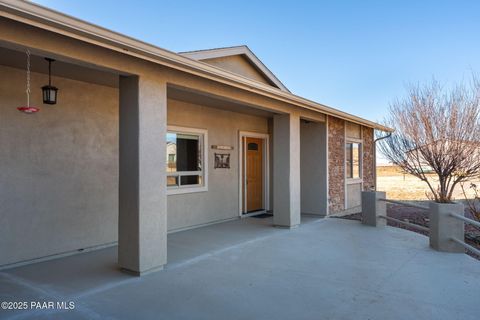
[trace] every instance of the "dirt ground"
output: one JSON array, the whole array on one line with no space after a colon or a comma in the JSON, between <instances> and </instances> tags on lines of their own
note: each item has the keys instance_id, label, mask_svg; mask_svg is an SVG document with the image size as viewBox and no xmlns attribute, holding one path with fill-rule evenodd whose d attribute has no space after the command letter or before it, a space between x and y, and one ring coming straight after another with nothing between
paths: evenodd
<instances>
[{"instance_id":1,"label":"dirt ground","mask_svg":"<svg viewBox=\"0 0 480 320\"><path fill-rule=\"evenodd\" d=\"M377 169L377 190L387 192L387 198L397 200L428 200L427 194L429 191L427 184L414 176L408 174L404 174L398 167L392 166L379 166ZM473 193L469 188L471 182L475 183L480 186L480 177L464 184L469 198L473 198ZM465 199L460 187L458 185L454 192L453 198L457 200ZM435 179L434 175L430 175L433 181Z\"/></svg>"},{"instance_id":2,"label":"dirt ground","mask_svg":"<svg viewBox=\"0 0 480 320\"><path fill-rule=\"evenodd\" d=\"M429 215L428 211L396 204L387 204L387 216L391 217L414 224L426 227L429 227ZM465 227L465 242L475 247L480 250L480 230L474 226L466 224ZM428 237L428 232L423 231L394 221L388 220L387 225L408 230L422 234ZM353 220L361 220L361 213L354 214L342 217L343 218ZM480 261L480 256L468 251L466 253ZM420 205L427 206L427 202L416 201L415 203ZM465 216L472 219L467 208L465 211Z\"/></svg>"},{"instance_id":3,"label":"dirt ground","mask_svg":"<svg viewBox=\"0 0 480 320\"><path fill-rule=\"evenodd\" d=\"M429 190L427 185L416 177L404 173L397 167L390 166L386 167L377 167L377 189L380 191L385 191L388 199L411 202L428 207L428 201L427 193ZM429 215L427 211L401 205L393 204L387 204L387 215L394 218L427 227L429 226ZM466 242L480 250L480 230L473 226L466 224L465 227ZM404 225L396 222L388 221L388 225L427 235L427 233ZM464 194L459 186L454 193L454 198L458 201L464 201ZM471 190L467 190L471 182L480 185L480 179L470 181L464 185L470 199L474 196ZM361 220L361 213L343 217L347 219ZM465 211L465 216L471 218L470 212L467 207ZM468 254L480 260L480 257L468 252Z\"/></svg>"}]
</instances>

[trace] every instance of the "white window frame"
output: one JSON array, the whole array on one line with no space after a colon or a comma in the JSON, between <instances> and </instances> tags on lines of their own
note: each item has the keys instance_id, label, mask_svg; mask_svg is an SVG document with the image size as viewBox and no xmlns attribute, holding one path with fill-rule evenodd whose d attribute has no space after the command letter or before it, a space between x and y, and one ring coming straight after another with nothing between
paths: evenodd
<instances>
[{"instance_id":1,"label":"white window frame","mask_svg":"<svg viewBox=\"0 0 480 320\"><path fill-rule=\"evenodd\" d=\"M344 162L345 170L345 176L346 184L350 184L361 183L363 182L363 139L346 138L345 143L345 148L344 146L345 154L345 164ZM347 150L346 146L350 143L351 144L355 143L359 144L359 177L348 177L347 174L347 161L346 163L347 155ZM353 166L352 169L353 171Z\"/></svg>"},{"instance_id":2,"label":"white window frame","mask_svg":"<svg viewBox=\"0 0 480 320\"><path fill-rule=\"evenodd\" d=\"M203 180L203 185L173 186L167 186L167 195L185 194L189 193L204 192L208 191L208 168L209 164L208 159L208 155L209 151L208 146L208 130L204 129L186 127L176 126L167 126L167 133L177 133L186 134L201 135L200 142L203 147L202 152L202 170L198 171L191 171L171 172L173 173L166 172L166 177L171 176L177 176L179 177L189 175L201 175Z\"/></svg>"}]
</instances>

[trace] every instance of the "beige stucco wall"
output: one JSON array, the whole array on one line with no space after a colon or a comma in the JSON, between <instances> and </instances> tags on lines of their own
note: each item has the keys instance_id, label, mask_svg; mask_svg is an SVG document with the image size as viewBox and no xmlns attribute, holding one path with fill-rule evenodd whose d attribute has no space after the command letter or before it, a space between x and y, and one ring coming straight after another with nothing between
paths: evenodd
<instances>
[{"instance_id":1,"label":"beige stucco wall","mask_svg":"<svg viewBox=\"0 0 480 320\"><path fill-rule=\"evenodd\" d=\"M206 59L201 61L215 66L235 73L246 77L266 84L270 84L263 75L252 66L244 56L240 55L235 55L231 56Z\"/></svg>"},{"instance_id":2,"label":"beige stucco wall","mask_svg":"<svg viewBox=\"0 0 480 320\"><path fill-rule=\"evenodd\" d=\"M346 129L346 137L348 138L361 139L362 137L362 126L358 124L352 123L347 121L346 123L345 121L346 126L345 131Z\"/></svg>"},{"instance_id":3,"label":"beige stucco wall","mask_svg":"<svg viewBox=\"0 0 480 320\"><path fill-rule=\"evenodd\" d=\"M0 243L0 266L45 256L117 242L118 214L118 89L57 77L53 78L54 84L60 88L58 105L50 106L41 104L40 87L46 83L47 75L32 73L32 102L42 110L34 115L26 115L17 111L16 107L25 104L24 85L25 71L0 65L0 110L2 114L0 118L0 174L1 214L0 233L3 239ZM190 104L174 100L168 100L168 124L207 129L209 135L209 190L206 192L168 196L168 231L238 217L238 202L238 138L239 130L268 133L268 119ZM213 169L214 151L210 148L211 144L235 146L231 152L231 169Z\"/></svg>"},{"instance_id":4,"label":"beige stucco wall","mask_svg":"<svg viewBox=\"0 0 480 320\"><path fill-rule=\"evenodd\" d=\"M351 183L346 185L346 209L360 208L358 207L361 206L361 192L362 184L363 183L360 182L356 183Z\"/></svg>"},{"instance_id":5,"label":"beige stucco wall","mask_svg":"<svg viewBox=\"0 0 480 320\"><path fill-rule=\"evenodd\" d=\"M301 157L300 161L301 181L301 212L311 214L326 215L328 211L327 188L327 143L326 124L322 123L301 121L300 128L300 151Z\"/></svg>"},{"instance_id":6,"label":"beige stucco wall","mask_svg":"<svg viewBox=\"0 0 480 320\"><path fill-rule=\"evenodd\" d=\"M0 236L0 265L115 242L117 238L118 204L118 89L63 78L53 77L54 84L60 88L58 104L53 106L42 104L40 87L48 82L48 75L32 73L32 104L40 107L41 111L33 115L22 114L15 108L26 104L25 91L25 71L8 67L0 66Z\"/></svg>"},{"instance_id":7,"label":"beige stucco wall","mask_svg":"<svg viewBox=\"0 0 480 320\"><path fill-rule=\"evenodd\" d=\"M174 230L237 217L239 213L239 131L248 131L260 133L268 133L268 119L266 118L236 113L170 99L168 100L167 119L168 125L204 129L208 130L208 191L175 195L168 195L168 230ZM214 169L214 152L221 153L230 153L230 169ZM212 149L210 145L220 145L233 146L234 150L222 151Z\"/></svg>"}]
</instances>

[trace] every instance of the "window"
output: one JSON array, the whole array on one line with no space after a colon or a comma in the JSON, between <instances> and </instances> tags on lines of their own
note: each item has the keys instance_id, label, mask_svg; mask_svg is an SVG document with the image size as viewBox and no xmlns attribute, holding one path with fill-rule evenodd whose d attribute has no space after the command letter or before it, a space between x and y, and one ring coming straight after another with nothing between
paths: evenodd
<instances>
[{"instance_id":1,"label":"window","mask_svg":"<svg viewBox=\"0 0 480 320\"><path fill-rule=\"evenodd\" d=\"M169 127L167 133L166 142L167 168L166 166L167 176L167 186L169 194L193 192L202 191L206 191L206 172L205 168L207 164L206 156L207 134L206 130L193 129L189 128Z\"/></svg>"},{"instance_id":2,"label":"window","mask_svg":"<svg viewBox=\"0 0 480 320\"><path fill-rule=\"evenodd\" d=\"M361 143L346 142L346 178L356 179L360 178L361 172L360 166L361 164Z\"/></svg>"}]
</instances>

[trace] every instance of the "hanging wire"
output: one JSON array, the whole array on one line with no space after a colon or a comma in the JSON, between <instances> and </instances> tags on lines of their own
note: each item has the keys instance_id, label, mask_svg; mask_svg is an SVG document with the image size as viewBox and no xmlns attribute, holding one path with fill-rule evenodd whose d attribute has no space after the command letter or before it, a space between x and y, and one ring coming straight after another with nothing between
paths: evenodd
<instances>
[{"instance_id":1,"label":"hanging wire","mask_svg":"<svg viewBox=\"0 0 480 320\"><path fill-rule=\"evenodd\" d=\"M25 90L27 98L27 105L25 106L17 107L17 110L26 114L32 114L38 112L40 109L36 107L31 107L30 105L31 83L31 56L30 51L27 47L26 52L27 59L26 78L26 90Z\"/></svg>"},{"instance_id":2,"label":"hanging wire","mask_svg":"<svg viewBox=\"0 0 480 320\"><path fill-rule=\"evenodd\" d=\"M26 50L27 60L27 69L26 76L27 78L26 85L27 105L28 109L30 106L30 67L30 53L29 49Z\"/></svg>"}]
</instances>

